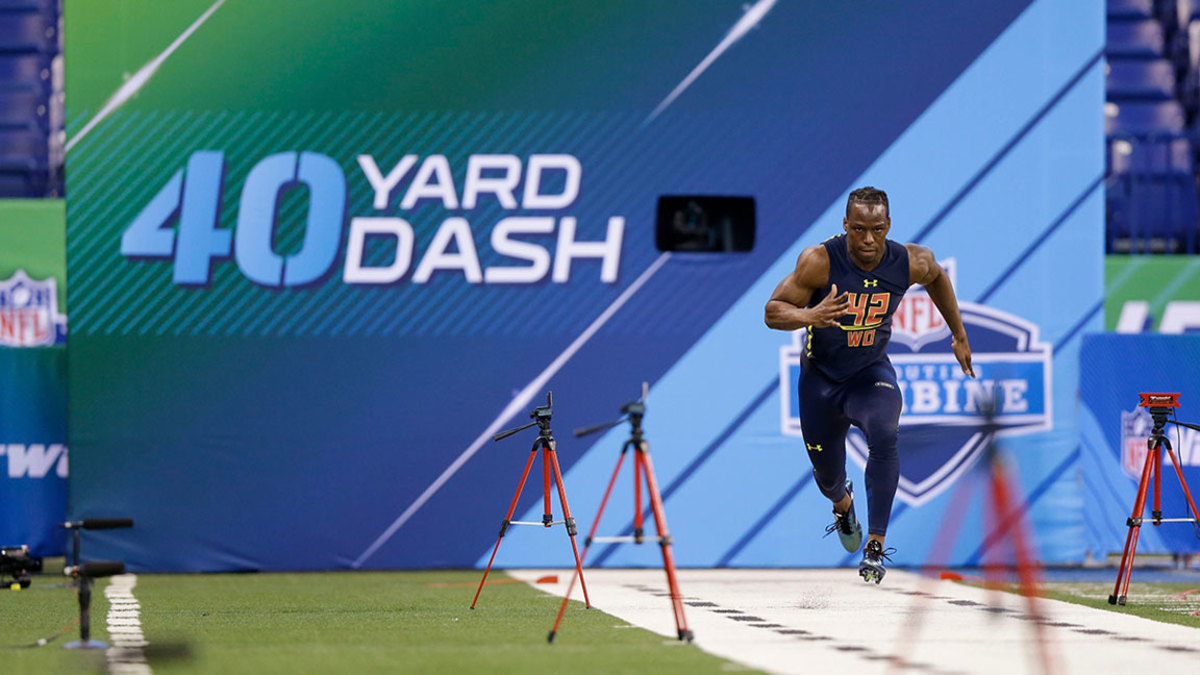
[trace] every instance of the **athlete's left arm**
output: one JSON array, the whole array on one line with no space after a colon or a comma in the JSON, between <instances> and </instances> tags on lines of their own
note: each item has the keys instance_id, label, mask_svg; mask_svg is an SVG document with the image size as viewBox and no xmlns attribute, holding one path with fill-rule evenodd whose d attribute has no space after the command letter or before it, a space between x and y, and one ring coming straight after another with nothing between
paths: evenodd
<instances>
[{"instance_id":1,"label":"athlete's left arm","mask_svg":"<svg viewBox=\"0 0 1200 675\"><path fill-rule=\"evenodd\" d=\"M927 292L949 327L952 335L952 348L963 372L971 377L975 377L971 361L971 351L952 284L948 276L937 262L931 250L927 247L911 243L906 245L909 254L910 272L910 283L920 284L926 288Z\"/></svg>"}]
</instances>

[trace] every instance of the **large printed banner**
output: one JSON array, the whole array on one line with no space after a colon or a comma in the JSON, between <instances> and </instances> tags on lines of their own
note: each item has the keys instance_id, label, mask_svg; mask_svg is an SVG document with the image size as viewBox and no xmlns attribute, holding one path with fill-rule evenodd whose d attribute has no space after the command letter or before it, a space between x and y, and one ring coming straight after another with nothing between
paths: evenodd
<instances>
[{"instance_id":1,"label":"large printed banner","mask_svg":"<svg viewBox=\"0 0 1200 675\"><path fill-rule=\"evenodd\" d=\"M1085 519L1089 549L1096 557L1122 552L1128 532L1126 521L1132 514L1154 422L1148 410L1139 406L1141 392L1179 393L1179 407L1167 418L1200 425L1200 336L1120 335L1087 335L1081 355L1082 379L1081 445ZM1186 484L1194 499L1200 499L1200 432L1168 421L1161 432L1173 451L1184 479L1180 482L1168 452L1161 452L1161 505L1164 518L1196 518L1186 500L1183 488ZM1174 522L1141 527L1137 553L1200 553L1200 525ZM1143 514L1147 520L1153 516L1153 483Z\"/></svg>"},{"instance_id":2,"label":"large printed banner","mask_svg":"<svg viewBox=\"0 0 1200 675\"><path fill-rule=\"evenodd\" d=\"M803 249L839 232L848 190L869 183L890 191L893 238L927 245L952 266L982 379L965 383L947 366L946 334L919 293L908 300L892 351L907 391L903 486L893 524L899 562L923 561L953 486L979 458L979 396L1001 392L1005 433L1021 454L1020 473L1045 559L1082 558L1073 483L1078 337L1101 324L1102 259L1076 253L1102 249L1102 9L1064 0L817 6L789 1L419 3L180 0L67 6L68 241L71 315L72 515L135 518L134 530L92 533L91 551L143 571L468 566L485 563L533 442L532 430L495 444L492 435L519 424L554 391L553 424L572 514L588 526L628 428L575 440L570 430L611 420L650 383L646 423L681 565L841 565L845 552L818 539L830 510L813 485L791 406L794 335L765 329L762 306ZM500 549L500 565L559 565L571 559L562 529L516 528ZM954 556L977 561L986 532L975 502ZM654 565L656 551L629 547L598 550L597 565ZM630 527L632 479L622 481L605 516L613 530ZM541 483L525 487L517 518L541 521Z\"/></svg>"},{"instance_id":3,"label":"large printed banner","mask_svg":"<svg viewBox=\"0 0 1200 675\"><path fill-rule=\"evenodd\" d=\"M1200 256L1123 255L1106 257L1105 328L1123 333L1157 332L1169 334L1200 332Z\"/></svg>"},{"instance_id":4,"label":"large printed banner","mask_svg":"<svg viewBox=\"0 0 1200 675\"><path fill-rule=\"evenodd\" d=\"M66 319L62 307L65 294L64 207L62 200L0 200L0 295L0 546L28 545L35 556L55 555L64 553L64 532L59 526L66 517L68 462L66 419L67 394Z\"/></svg>"}]
</instances>

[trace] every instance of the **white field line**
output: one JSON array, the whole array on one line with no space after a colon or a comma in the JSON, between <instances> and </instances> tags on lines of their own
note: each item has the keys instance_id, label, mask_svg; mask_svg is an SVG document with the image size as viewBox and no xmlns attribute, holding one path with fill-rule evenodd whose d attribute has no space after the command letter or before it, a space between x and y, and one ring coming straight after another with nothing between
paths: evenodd
<instances>
[{"instance_id":1,"label":"white field line","mask_svg":"<svg viewBox=\"0 0 1200 675\"><path fill-rule=\"evenodd\" d=\"M891 570L880 585L863 583L853 568L830 570L679 570L687 621L699 648L737 663L774 673L853 672L859 675L893 672L942 672L1014 674L1044 672L1036 648L1036 624L1027 613L1026 598L951 582L926 579L901 570ZM1157 672L1195 672L1200 662L1200 630L1041 598L1036 604L1056 673L1085 674L1144 671L1151 663ZM664 573L659 569L622 570L590 569L584 571L593 607L664 636L664 644L678 643ZM572 570L512 570L508 573L560 598L571 577ZM587 611L574 604L560 626L555 646L583 639L572 634L572 612ZM535 584L537 577L557 573L558 584ZM553 608L547 603L547 621L552 620ZM582 600L578 583L572 597Z\"/></svg>"},{"instance_id":2,"label":"white field line","mask_svg":"<svg viewBox=\"0 0 1200 675\"><path fill-rule=\"evenodd\" d=\"M67 153L94 128L140 91L148 82L165 60L173 54L226 0L217 0L161 53L142 67L119 87L103 106L100 111L87 122L82 129L71 137L64 146Z\"/></svg>"},{"instance_id":3,"label":"white field line","mask_svg":"<svg viewBox=\"0 0 1200 675\"><path fill-rule=\"evenodd\" d=\"M147 674L152 672L145 656L144 649L148 644L143 632L140 620L140 605L132 591L138 579L135 574L125 574L112 577L105 591L105 595L109 603L109 610L106 616L106 628L112 644L106 651L109 673Z\"/></svg>"}]
</instances>

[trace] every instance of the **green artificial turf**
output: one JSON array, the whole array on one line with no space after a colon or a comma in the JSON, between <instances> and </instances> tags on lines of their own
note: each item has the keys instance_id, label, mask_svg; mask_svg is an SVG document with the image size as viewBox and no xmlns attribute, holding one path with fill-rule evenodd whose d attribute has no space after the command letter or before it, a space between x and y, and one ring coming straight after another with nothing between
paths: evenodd
<instances>
[{"instance_id":1,"label":"green artificial turf","mask_svg":"<svg viewBox=\"0 0 1200 675\"><path fill-rule=\"evenodd\" d=\"M1125 606L1110 605L1107 600L1113 589L1113 583L1079 582L1059 582L1043 584L1047 597L1100 609L1133 615L1162 622L1200 628L1200 616L1191 616L1192 612L1200 611L1200 584L1176 583L1145 583L1133 581L1129 586Z\"/></svg>"},{"instance_id":2,"label":"green artificial turf","mask_svg":"<svg viewBox=\"0 0 1200 675\"><path fill-rule=\"evenodd\" d=\"M427 571L423 572L347 572L272 574L139 575L133 594L139 600L149 662L155 672L267 673L376 672L450 673L655 672L716 673L741 668L684 643L629 626L623 621L573 601L552 646L546 639L561 600L520 582L485 585L475 610L469 609L480 575L479 571ZM59 579L37 577L31 589L0 596L0 626L7 643L19 644L52 634L79 616L73 591L48 586ZM103 653L64 652L59 645L78 636L78 626L70 635L38 649L6 649L1 656L8 672L72 672L103 666ZM93 639L106 639L104 581L93 599ZM495 571L488 582L508 579Z\"/></svg>"}]
</instances>

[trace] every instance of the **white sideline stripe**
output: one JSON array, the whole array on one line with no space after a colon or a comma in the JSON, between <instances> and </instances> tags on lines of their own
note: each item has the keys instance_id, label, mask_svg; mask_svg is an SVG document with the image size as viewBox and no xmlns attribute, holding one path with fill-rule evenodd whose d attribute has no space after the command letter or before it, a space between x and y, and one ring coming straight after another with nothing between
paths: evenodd
<instances>
[{"instance_id":1,"label":"white sideline stripe","mask_svg":"<svg viewBox=\"0 0 1200 675\"><path fill-rule=\"evenodd\" d=\"M753 570L685 569L677 571L686 619L700 650L770 673L851 673L867 675L901 672L954 672L1006 675L1041 672L1032 622L1026 618L1026 598L949 581L926 579L902 570L890 570L880 586L862 582L854 568ZM1200 631L1190 626L1161 623L1128 614L1040 598L1036 608L1048 623L1042 628L1058 674L1165 672L1196 672L1197 653L1176 650L1196 648ZM678 643L663 570L653 569L587 569L586 578L592 607L665 637L663 645ZM554 596L562 597L574 570L507 570L508 574ZM574 635L572 611L585 611L581 606L566 613L555 644L586 641ZM907 671L887 662L889 656L925 666ZM557 573L557 584L536 583L538 578ZM914 601L913 590L936 596ZM578 583L571 596L583 602ZM697 600L716 606L695 606Z\"/></svg>"},{"instance_id":2,"label":"white sideline stripe","mask_svg":"<svg viewBox=\"0 0 1200 675\"><path fill-rule=\"evenodd\" d=\"M549 380L662 266L670 257L670 252L664 252L628 287L544 370L519 393L490 425L442 473L352 564L352 568L358 568L384 544L495 434L515 415L523 410Z\"/></svg>"},{"instance_id":3,"label":"white sideline stripe","mask_svg":"<svg viewBox=\"0 0 1200 675\"><path fill-rule=\"evenodd\" d=\"M67 153L95 127L140 91L167 58L173 54L226 0L216 0L216 2L211 6L160 54L146 64L118 88L101 109L82 129L68 140L65 147Z\"/></svg>"},{"instance_id":4,"label":"white sideline stripe","mask_svg":"<svg viewBox=\"0 0 1200 675\"><path fill-rule=\"evenodd\" d=\"M144 674L153 672L146 661L144 649L149 644L144 635L140 622L140 605L134 597L132 592L138 578L133 574L125 574L112 577L105 591L105 596L111 605L106 617L106 626L112 645L106 652L109 673L131 673Z\"/></svg>"},{"instance_id":5,"label":"white sideline stripe","mask_svg":"<svg viewBox=\"0 0 1200 675\"><path fill-rule=\"evenodd\" d=\"M651 113L643 124L651 122L672 103L710 66L726 51L760 22L776 3L777 0L760 0L752 6L749 7L721 41L668 95Z\"/></svg>"}]
</instances>

